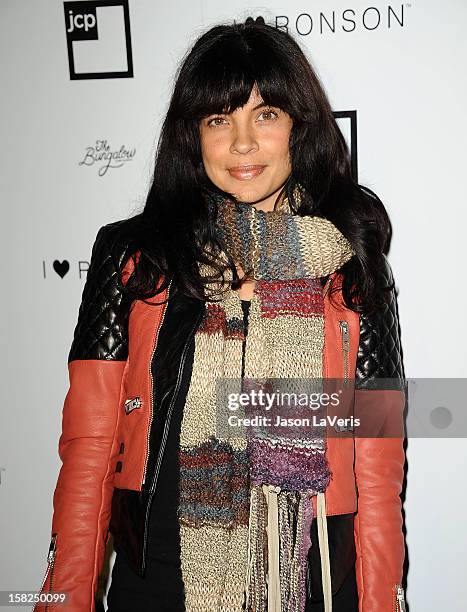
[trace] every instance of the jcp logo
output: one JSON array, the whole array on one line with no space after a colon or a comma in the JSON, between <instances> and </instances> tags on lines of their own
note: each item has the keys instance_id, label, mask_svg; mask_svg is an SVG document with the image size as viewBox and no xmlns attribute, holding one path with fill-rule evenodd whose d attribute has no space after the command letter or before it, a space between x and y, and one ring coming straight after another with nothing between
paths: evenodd
<instances>
[{"instance_id":1,"label":"jcp logo","mask_svg":"<svg viewBox=\"0 0 467 612\"><path fill-rule=\"evenodd\" d=\"M74 14L73 10L68 10L68 21L69 19L67 30L68 33L72 33L75 29L82 30L86 32L92 29L96 26L96 16L92 13L86 13L84 14L80 13Z\"/></svg>"},{"instance_id":2,"label":"jcp logo","mask_svg":"<svg viewBox=\"0 0 467 612\"><path fill-rule=\"evenodd\" d=\"M84 79L107 78L133 78L133 68L128 0L77 0L64 2L64 23L67 47L70 76L71 80ZM86 46L87 41L92 41L92 49Z\"/></svg>"}]
</instances>

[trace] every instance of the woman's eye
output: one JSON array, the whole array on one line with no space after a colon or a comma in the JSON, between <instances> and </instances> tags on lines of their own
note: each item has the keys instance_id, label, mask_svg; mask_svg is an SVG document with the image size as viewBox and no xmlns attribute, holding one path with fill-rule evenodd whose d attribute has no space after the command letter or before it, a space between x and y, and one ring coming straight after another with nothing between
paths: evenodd
<instances>
[{"instance_id":1,"label":"woman's eye","mask_svg":"<svg viewBox=\"0 0 467 612\"><path fill-rule=\"evenodd\" d=\"M269 110L261 111L263 112L259 115L269 115L269 116L273 115L275 117L268 117L271 118L276 118L278 117L278 113L275 111L271 109L267 109ZM268 120L268 119L269 118L265 119Z\"/></svg>"},{"instance_id":2,"label":"woman's eye","mask_svg":"<svg viewBox=\"0 0 467 612\"><path fill-rule=\"evenodd\" d=\"M222 121L225 119L222 117L215 117L208 121L207 125L209 126L214 122L218 121ZM220 125L219 123L215 123L214 125Z\"/></svg>"}]
</instances>

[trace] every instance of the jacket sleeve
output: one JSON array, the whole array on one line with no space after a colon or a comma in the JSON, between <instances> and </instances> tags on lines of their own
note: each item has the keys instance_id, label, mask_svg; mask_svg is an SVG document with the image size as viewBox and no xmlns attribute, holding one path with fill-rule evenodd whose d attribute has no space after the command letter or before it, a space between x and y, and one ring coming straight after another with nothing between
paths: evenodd
<instances>
[{"instance_id":1,"label":"jacket sleeve","mask_svg":"<svg viewBox=\"0 0 467 612\"><path fill-rule=\"evenodd\" d=\"M68 360L69 384L62 411L62 431L58 445L58 452L62 463L53 497L53 514L50 546L46 572L40 593L62 592L67 594L66 604L45 606L36 603L35 612L95 612L94 598L107 542L116 454L114 438L119 410L121 383L128 355L127 308L117 281L119 256L112 241L109 224L98 231L94 244Z\"/></svg>"},{"instance_id":2,"label":"jacket sleeve","mask_svg":"<svg viewBox=\"0 0 467 612\"><path fill-rule=\"evenodd\" d=\"M355 392L356 406L366 437L355 435L355 471L358 494L358 509L354 525L354 532L356 547L356 569L359 603L359 612L389 612L405 610L402 582L405 547L400 497L404 476L405 455L403 446L404 438L403 416L406 398L396 294L393 287L386 305L374 314L360 317L360 337L356 368ZM387 284L393 285L393 276L389 263L385 258L384 276Z\"/></svg>"}]
</instances>

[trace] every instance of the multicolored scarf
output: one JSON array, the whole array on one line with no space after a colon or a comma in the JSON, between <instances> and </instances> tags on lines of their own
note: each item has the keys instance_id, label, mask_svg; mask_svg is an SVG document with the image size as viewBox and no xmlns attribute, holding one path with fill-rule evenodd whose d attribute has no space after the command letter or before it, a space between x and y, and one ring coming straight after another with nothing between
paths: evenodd
<instances>
[{"instance_id":1,"label":"multicolored scarf","mask_svg":"<svg viewBox=\"0 0 467 612\"><path fill-rule=\"evenodd\" d=\"M259 612L303 612L305 603L306 560L310 544L310 527L313 516L312 496L317 495L318 513L325 522L324 493L331 476L326 456L326 436L313 436L304 440L287 438L272 434L250 436L237 434L227 437L219 436L219 380L236 378L245 389L245 381L280 379L321 379L323 374L324 326L323 290L319 279L339 269L354 253L348 241L328 219L312 216L300 217L292 213L286 198L278 211L264 212L247 203L218 199L216 226L231 255L244 271L251 270L256 281L246 335L239 295L231 286L231 276L227 275L222 298L216 302L207 301L203 320L195 335L195 350L191 380L184 409L180 443L180 501L179 512L182 572L185 590L185 605L188 612L239 612L243 610ZM213 274L207 265L200 265L201 274ZM325 523L318 533L326 535ZM324 594L330 599L329 583ZM244 380L240 375L243 362Z\"/></svg>"}]
</instances>

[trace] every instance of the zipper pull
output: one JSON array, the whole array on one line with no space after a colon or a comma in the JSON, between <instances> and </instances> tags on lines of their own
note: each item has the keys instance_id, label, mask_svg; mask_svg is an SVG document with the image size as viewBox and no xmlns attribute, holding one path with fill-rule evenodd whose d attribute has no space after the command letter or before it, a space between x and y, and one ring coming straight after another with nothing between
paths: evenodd
<instances>
[{"instance_id":1,"label":"zipper pull","mask_svg":"<svg viewBox=\"0 0 467 612\"><path fill-rule=\"evenodd\" d=\"M342 349L346 351L350 351L350 338L348 326L348 322L344 320L340 320L339 323L341 329L342 335Z\"/></svg>"},{"instance_id":2,"label":"zipper pull","mask_svg":"<svg viewBox=\"0 0 467 612\"><path fill-rule=\"evenodd\" d=\"M125 413L128 414L133 410L137 408L141 408L142 402L139 396L137 396L137 397L125 400L125 406L124 404Z\"/></svg>"},{"instance_id":3,"label":"zipper pull","mask_svg":"<svg viewBox=\"0 0 467 612\"><path fill-rule=\"evenodd\" d=\"M55 560L56 550L57 533L53 533L51 539L48 552L47 559L48 563L52 563Z\"/></svg>"}]
</instances>

